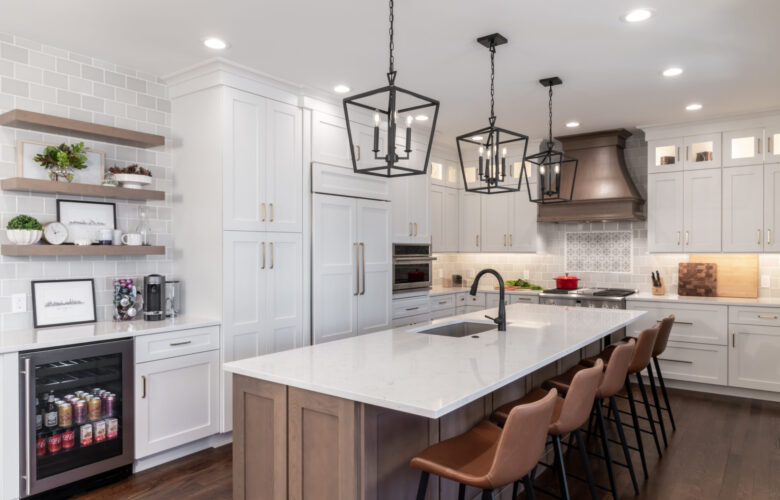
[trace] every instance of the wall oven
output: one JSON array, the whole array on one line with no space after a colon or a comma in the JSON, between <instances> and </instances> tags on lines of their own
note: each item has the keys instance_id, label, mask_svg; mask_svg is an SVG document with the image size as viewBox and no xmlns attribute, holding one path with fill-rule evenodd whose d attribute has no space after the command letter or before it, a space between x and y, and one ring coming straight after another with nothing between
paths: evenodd
<instances>
[{"instance_id":1,"label":"wall oven","mask_svg":"<svg viewBox=\"0 0 780 500\"><path fill-rule=\"evenodd\" d=\"M133 340L129 339L26 352L20 353L20 451L21 459L20 498L30 496L104 472L132 464L134 452L133 363Z\"/></svg>"},{"instance_id":2,"label":"wall oven","mask_svg":"<svg viewBox=\"0 0 780 500\"><path fill-rule=\"evenodd\" d=\"M397 293L430 289L433 281L432 273L433 261L437 259L431 255L431 245L409 244L393 244L393 292Z\"/></svg>"}]
</instances>

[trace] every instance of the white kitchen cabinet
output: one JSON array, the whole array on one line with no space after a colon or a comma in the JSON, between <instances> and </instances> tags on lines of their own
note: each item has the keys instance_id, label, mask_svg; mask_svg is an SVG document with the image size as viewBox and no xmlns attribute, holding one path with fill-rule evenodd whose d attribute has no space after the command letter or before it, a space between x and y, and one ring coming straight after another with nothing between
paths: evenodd
<instances>
[{"instance_id":1,"label":"white kitchen cabinet","mask_svg":"<svg viewBox=\"0 0 780 500\"><path fill-rule=\"evenodd\" d=\"M539 295L530 295L510 294L510 304L516 304L520 303L525 304L539 304Z\"/></svg>"},{"instance_id":2,"label":"white kitchen cabinet","mask_svg":"<svg viewBox=\"0 0 780 500\"><path fill-rule=\"evenodd\" d=\"M479 252L481 248L480 234L481 230L481 194L459 191L460 201L459 206L460 218L459 238L460 240L459 248L460 252Z\"/></svg>"},{"instance_id":3,"label":"white kitchen cabinet","mask_svg":"<svg viewBox=\"0 0 780 500\"><path fill-rule=\"evenodd\" d=\"M780 235L780 164L768 164L764 166L763 202L764 210L764 225L765 229L764 238L764 250L767 252L780 252L780 245L777 240Z\"/></svg>"},{"instance_id":4,"label":"white kitchen cabinet","mask_svg":"<svg viewBox=\"0 0 780 500\"><path fill-rule=\"evenodd\" d=\"M687 252L721 252L721 169L705 169L705 170L684 171L684 193L683 198L684 230L683 249Z\"/></svg>"},{"instance_id":5,"label":"white kitchen cabinet","mask_svg":"<svg viewBox=\"0 0 780 500\"><path fill-rule=\"evenodd\" d=\"M393 243L430 243L430 204L429 200L430 192L430 182L428 176L415 175L390 179L391 191L393 228L392 239Z\"/></svg>"},{"instance_id":6,"label":"white kitchen cabinet","mask_svg":"<svg viewBox=\"0 0 780 500\"><path fill-rule=\"evenodd\" d=\"M764 138L764 127L740 130L728 131L723 133L723 166L739 166L759 164L763 162L764 158L763 150Z\"/></svg>"},{"instance_id":7,"label":"white kitchen cabinet","mask_svg":"<svg viewBox=\"0 0 780 500\"><path fill-rule=\"evenodd\" d=\"M141 458L215 434L220 430L219 400L220 358L218 350L135 364L135 459Z\"/></svg>"},{"instance_id":8,"label":"white kitchen cabinet","mask_svg":"<svg viewBox=\"0 0 780 500\"><path fill-rule=\"evenodd\" d=\"M723 179L723 252L761 252L764 248L764 201L763 197L764 175L764 167L760 165L724 168L722 173Z\"/></svg>"},{"instance_id":9,"label":"white kitchen cabinet","mask_svg":"<svg viewBox=\"0 0 780 500\"><path fill-rule=\"evenodd\" d=\"M727 306L717 304L694 304L674 302L627 300L626 309L645 311L649 312L627 327L628 335L636 337L644 330L653 327L664 318L675 314L675 323L670 336L670 340L681 343L721 345L726 346L728 339L728 333L729 311Z\"/></svg>"},{"instance_id":10,"label":"white kitchen cabinet","mask_svg":"<svg viewBox=\"0 0 780 500\"><path fill-rule=\"evenodd\" d=\"M773 125L765 129L766 144L765 151L765 163L773 163L780 162L780 125Z\"/></svg>"},{"instance_id":11,"label":"white kitchen cabinet","mask_svg":"<svg viewBox=\"0 0 780 500\"><path fill-rule=\"evenodd\" d=\"M391 208L386 202L314 194L313 254L313 332L314 342L319 343L386 328L391 324L392 277L391 234Z\"/></svg>"},{"instance_id":12,"label":"white kitchen cabinet","mask_svg":"<svg viewBox=\"0 0 780 500\"><path fill-rule=\"evenodd\" d=\"M522 190L521 192L512 194L512 214L509 229L509 250L512 252L528 252L535 253L537 250L537 241L538 229L537 216L538 208L537 204L530 201L526 191ZM536 184L530 184L531 192L535 192Z\"/></svg>"},{"instance_id":13,"label":"white kitchen cabinet","mask_svg":"<svg viewBox=\"0 0 780 500\"><path fill-rule=\"evenodd\" d=\"M688 137L683 138L684 152L684 158L683 165L685 170L691 170L707 168L716 168L721 166L721 133L714 133Z\"/></svg>"},{"instance_id":14,"label":"white kitchen cabinet","mask_svg":"<svg viewBox=\"0 0 780 500\"><path fill-rule=\"evenodd\" d=\"M224 229L258 231L264 230L298 232L302 231L303 191L302 134L302 111L296 107L233 89L225 90L227 118L226 122L223 178L224 176Z\"/></svg>"},{"instance_id":15,"label":"white kitchen cabinet","mask_svg":"<svg viewBox=\"0 0 780 500\"><path fill-rule=\"evenodd\" d=\"M648 250L652 252L682 252L682 242L684 228L683 217L684 181L682 172L650 174L648 178Z\"/></svg>"},{"instance_id":16,"label":"white kitchen cabinet","mask_svg":"<svg viewBox=\"0 0 780 500\"><path fill-rule=\"evenodd\" d=\"M729 351L729 386L771 391L780 391L780 346L780 328L749 325L730 325L731 333L731 341Z\"/></svg>"},{"instance_id":17,"label":"white kitchen cabinet","mask_svg":"<svg viewBox=\"0 0 780 500\"><path fill-rule=\"evenodd\" d=\"M648 173L650 174L675 172L682 171L683 167L683 160L681 155L683 144L683 138L675 138L671 139L656 140L648 142Z\"/></svg>"},{"instance_id":18,"label":"white kitchen cabinet","mask_svg":"<svg viewBox=\"0 0 780 500\"><path fill-rule=\"evenodd\" d=\"M353 168L345 119L342 117L330 115L319 111L312 111L312 162L320 163L352 169Z\"/></svg>"},{"instance_id":19,"label":"white kitchen cabinet","mask_svg":"<svg viewBox=\"0 0 780 500\"><path fill-rule=\"evenodd\" d=\"M681 342L669 341L666 349L658 358L662 373L665 380L678 380L718 385L726 385L728 381L728 355L726 346L687 343Z\"/></svg>"},{"instance_id":20,"label":"white kitchen cabinet","mask_svg":"<svg viewBox=\"0 0 780 500\"><path fill-rule=\"evenodd\" d=\"M431 233L432 251L440 253L443 252L457 252L459 241L459 215L458 211L459 201L458 191L456 189L435 185L431 187L430 200Z\"/></svg>"},{"instance_id":21,"label":"white kitchen cabinet","mask_svg":"<svg viewBox=\"0 0 780 500\"><path fill-rule=\"evenodd\" d=\"M509 251L510 217L512 214L512 194L508 193L503 194L487 195L479 195L481 200L481 235L482 239L480 251L484 252L505 252Z\"/></svg>"}]
</instances>

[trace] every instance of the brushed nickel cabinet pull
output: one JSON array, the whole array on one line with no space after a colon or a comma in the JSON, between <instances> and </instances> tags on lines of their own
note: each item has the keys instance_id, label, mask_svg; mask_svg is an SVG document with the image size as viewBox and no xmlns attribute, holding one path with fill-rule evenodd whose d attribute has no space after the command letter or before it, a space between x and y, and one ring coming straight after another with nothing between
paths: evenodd
<instances>
[{"instance_id":1,"label":"brushed nickel cabinet pull","mask_svg":"<svg viewBox=\"0 0 780 500\"><path fill-rule=\"evenodd\" d=\"M440 300L439 305L444 305L448 303L448 301L441 301Z\"/></svg>"},{"instance_id":2,"label":"brushed nickel cabinet pull","mask_svg":"<svg viewBox=\"0 0 780 500\"><path fill-rule=\"evenodd\" d=\"M685 160L688 161L689 161L689 146L686 146L685 151L686 149L686 156Z\"/></svg>"},{"instance_id":3,"label":"brushed nickel cabinet pull","mask_svg":"<svg viewBox=\"0 0 780 500\"><path fill-rule=\"evenodd\" d=\"M415 307L406 308L406 311L411 311L418 310L419 308L419 306L415 306Z\"/></svg>"},{"instance_id":4,"label":"brushed nickel cabinet pull","mask_svg":"<svg viewBox=\"0 0 780 500\"><path fill-rule=\"evenodd\" d=\"M417 236L418 234L418 225L415 221L414 226L414 236Z\"/></svg>"},{"instance_id":5,"label":"brushed nickel cabinet pull","mask_svg":"<svg viewBox=\"0 0 780 500\"><path fill-rule=\"evenodd\" d=\"M269 242L270 250L270 267L268 268L273 269L274 267L274 244L272 241L270 244Z\"/></svg>"},{"instance_id":6,"label":"brushed nickel cabinet pull","mask_svg":"<svg viewBox=\"0 0 780 500\"><path fill-rule=\"evenodd\" d=\"M766 241L767 245L771 245L772 244L771 237L771 229L767 229L767 239Z\"/></svg>"},{"instance_id":7,"label":"brushed nickel cabinet pull","mask_svg":"<svg viewBox=\"0 0 780 500\"><path fill-rule=\"evenodd\" d=\"M509 246L512 247L513 245L512 239L512 235L510 232L509 237Z\"/></svg>"},{"instance_id":8,"label":"brushed nickel cabinet pull","mask_svg":"<svg viewBox=\"0 0 780 500\"><path fill-rule=\"evenodd\" d=\"M679 363L688 364L692 364L695 362L688 360L682 360L667 358L657 358L661 361L665 361Z\"/></svg>"},{"instance_id":9,"label":"brushed nickel cabinet pull","mask_svg":"<svg viewBox=\"0 0 780 500\"><path fill-rule=\"evenodd\" d=\"M761 243L761 231L759 228L757 231L757 244L760 245Z\"/></svg>"},{"instance_id":10,"label":"brushed nickel cabinet pull","mask_svg":"<svg viewBox=\"0 0 780 500\"><path fill-rule=\"evenodd\" d=\"M477 233L476 238L476 247L479 247L479 236Z\"/></svg>"},{"instance_id":11,"label":"brushed nickel cabinet pull","mask_svg":"<svg viewBox=\"0 0 780 500\"><path fill-rule=\"evenodd\" d=\"M736 337L736 333L732 333L732 347L734 348L736 347L735 342Z\"/></svg>"},{"instance_id":12,"label":"brushed nickel cabinet pull","mask_svg":"<svg viewBox=\"0 0 780 500\"><path fill-rule=\"evenodd\" d=\"M677 150L677 161L679 164L680 158L680 148L678 145Z\"/></svg>"},{"instance_id":13,"label":"brushed nickel cabinet pull","mask_svg":"<svg viewBox=\"0 0 780 500\"><path fill-rule=\"evenodd\" d=\"M758 315L758 318L761 319L768 319L777 320L778 318L778 316L774 315Z\"/></svg>"},{"instance_id":14,"label":"brushed nickel cabinet pull","mask_svg":"<svg viewBox=\"0 0 780 500\"><path fill-rule=\"evenodd\" d=\"M273 222L274 220L274 204L272 203L269 204L270 208L270 215L269 222Z\"/></svg>"},{"instance_id":15,"label":"brushed nickel cabinet pull","mask_svg":"<svg viewBox=\"0 0 780 500\"><path fill-rule=\"evenodd\" d=\"M353 245L355 252L355 274L356 278L355 289L353 295L358 297L360 285L360 279L358 249L358 244L356 241Z\"/></svg>"},{"instance_id":16,"label":"brushed nickel cabinet pull","mask_svg":"<svg viewBox=\"0 0 780 500\"><path fill-rule=\"evenodd\" d=\"M508 235L504 234L504 247L508 246L507 245L507 236Z\"/></svg>"},{"instance_id":17,"label":"brushed nickel cabinet pull","mask_svg":"<svg viewBox=\"0 0 780 500\"><path fill-rule=\"evenodd\" d=\"M262 249L262 262L261 269L265 269L266 265L266 253L265 242L263 242L261 243Z\"/></svg>"},{"instance_id":18,"label":"brushed nickel cabinet pull","mask_svg":"<svg viewBox=\"0 0 780 500\"><path fill-rule=\"evenodd\" d=\"M677 231L677 245L679 246L681 243L681 232L679 231Z\"/></svg>"},{"instance_id":19,"label":"brushed nickel cabinet pull","mask_svg":"<svg viewBox=\"0 0 780 500\"><path fill-rule=\"evenodd\" d=\"M675 324L682 325L687 325L691 326L694 324L691 322L675 321Z\"/></svg>"},{"instance_id":20,"label":"brushed nickel cabinet pull","mask_svg":"<svg viewBox=\"0 0 780 500\"><path fill-rule=\"evenodd\" d=\"M772 136L768 136L767 139L767 153L772 153Z\"/></svg>"},{"instance_id":21,"label":"brushed nickel cabinet pull","mask_svg":"<svg viewBox=\"0 0 780 500\"><path fill-rule=\"evenodd\" d=\"M758 136L757 141L756 155L760 154L762 152L761 143L761 138L759 137Z\"/></svg>"},{"instance_id":22,"label":"brushed nickel cabinet pull","mask_svg":"<svg viewBox=\"0 0 780 500\"><path fill-rule=\"evenodd\" d=\"M412 222L409 222L409 235L410 237L413 236L413 227Z\"/></svg>"},{"instance_id":23,"label":"brushed nickel cabinet pull","mask_svg":"<svg viewBox=\"0 0 780 500\"><path fill-rule=\"evenodd\" d=\"M689 245L689 231L686 230L685 233L685 244L686 246Z\"/></svg>"},{"instance_id":24,"label":"brushed nickel cabinet pull","mask_svg":"<svg viewBox=\"0 0 780 500\"><path fill-rule=\"evenodd\" d=\"M360 161L361 159L361 150L360 145L356 145L358 146L355 146L357 151L357 157L356 161Z\"/></svg>"},{"instance_id":25,"label":"brushed nickel cabinet pull","mask_svg":"<svg viewBox=\"0 0 780 500\"><path fill-rule=\"evenodd\" d=\"M142 399L146 398L147 392L146 380L146 376L142 376Z\"/></svg>"},{"instance_id":26,"label":"brushed nickel cabinet pull","mask_svg":"<svg viewBox=\"0 0 780 500\"><path fill-rule=\"evenodd\" d=\"M188 341L175 342L168 344L171 346L178 346L191 344L193 342L190 340L186 340Z\"/></svg>"},{"instance_id":27,"label":"brushed nickel cabinet pull","mask_svg":"<svg viewBox=\"0 0 780 500\"><path fill-rule=\"evenodd\" d=\"M266 218L266 205L263 201L263 203L261 203L261 212L262 210L261 217L261 222L265 222Z\"/></svg>"}]
</instances>

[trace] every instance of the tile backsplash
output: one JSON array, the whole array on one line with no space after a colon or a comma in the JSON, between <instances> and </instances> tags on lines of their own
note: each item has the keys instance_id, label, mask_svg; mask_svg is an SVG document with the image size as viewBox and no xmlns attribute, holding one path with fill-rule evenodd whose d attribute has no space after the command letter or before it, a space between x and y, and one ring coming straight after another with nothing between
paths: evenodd
<instances>
[{"instance_id":1,"label":"tile backsplash","mask_svg":"<svg viewBox=\"0 0 780 500\"><path fill-rule=\"evenodd\" d=\"M570 272L601 272L630 273L632 269L632 231L593 231L589 232L565 232L565 271Z\"/></svg>"},{"instance_id":2,"label":"tile backsplash","mask_svg":"<svg viewBox=\"0 0 780 500\"><path fill-rule=\"evenodd\" d=\"M108 62L0 32L0 113L13 109L21 109L162 135L170 142L170 103L166 87L159 78ZM116 203L118 228L124 232L134 230L138 223L138 208L146 204L153 233L153 244L167 246L166 256L132 257L0 257L0 332L32 327L30 282L38 279L95 278L98 320L110 320L112 307L111 280L117 276L137 278L150 273L173 274L171 193L173 173L169 146L142 149L86 140L86 146L105 153L105 168L138 163L153 172L153 189L166 191L168 200L142 202L96 198L87 199ZM80 197L9 191L0 191L0 223L4 229L9 219L21 213L33 216L43 223L56 220L56 199L85 199ZM83 139L0 126L0 178L17 177L16 144L20 139L50 143L76 143ZM27 313L11 313L11 294L27 293ZM6 242L4 231L0 231L1 236Z\"/></svg>"}]
</instances>

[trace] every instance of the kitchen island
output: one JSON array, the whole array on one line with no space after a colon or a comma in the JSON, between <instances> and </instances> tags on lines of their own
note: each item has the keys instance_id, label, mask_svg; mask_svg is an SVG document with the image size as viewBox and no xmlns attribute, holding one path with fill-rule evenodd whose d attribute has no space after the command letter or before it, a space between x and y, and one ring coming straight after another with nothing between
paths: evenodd
<instances>
[{"instance_id":1,"label":"kitchen island","mask_svg":"<svg viewBox=\"0 0 780 500\"><path fill-rule=\"evenodd\" d=\"M526 391L599 349L601 340L640 318L645 312L518 304L507 307L507 332L490 330L458 338L426 334L420 330L465 320L491 324L483 314L495 315L495 309L435 321L432 325L398 328L328 343L227 363L225 369L234 374L234 499L286 498L365 499L414 499L419 473L407 465L412 456L431 444L462 433L504 403L523 395ZM457 495L457 485L447 480L433 480L427 498L452 498Z\"/></svg>"}]
</instances>

